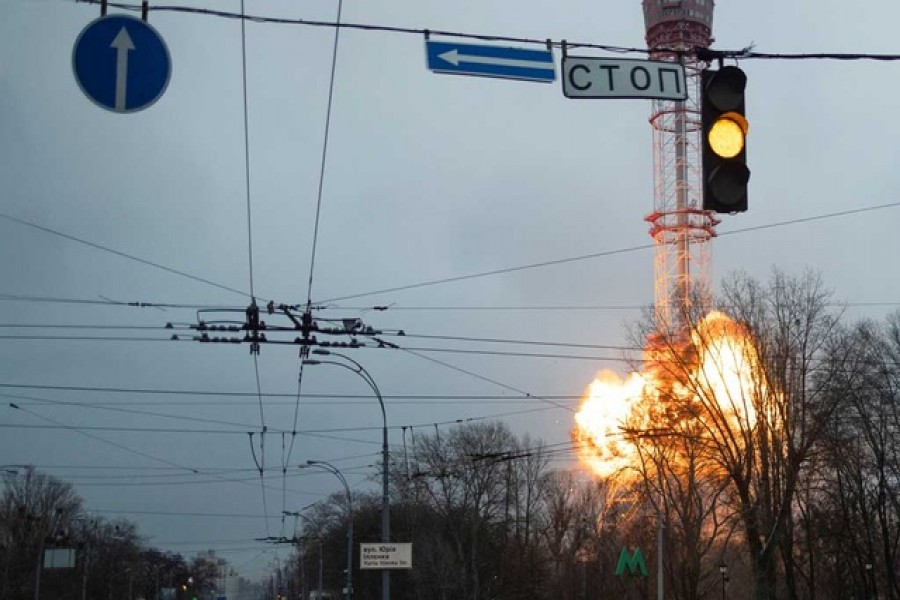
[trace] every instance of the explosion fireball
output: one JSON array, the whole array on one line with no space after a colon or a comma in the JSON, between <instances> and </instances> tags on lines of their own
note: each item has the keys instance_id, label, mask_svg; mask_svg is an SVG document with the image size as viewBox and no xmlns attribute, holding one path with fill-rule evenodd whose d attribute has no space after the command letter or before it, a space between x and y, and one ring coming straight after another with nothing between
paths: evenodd
<instances>
[{"instance_id":1,"label":"explosion fireball","mask_svg":"<svg viewBox=\"0 0 900 600\"><path fill-rule=\"evenodd\" d=\"M714 419L726 427L752 426L756 419L754 398L759 398L765 388L758 353L748 330L723 313L714 311L706 315L691 332L689 340L677 347L673 344L663 347L650 345L645 352L646 358L644 371L631 373L623 380L613 372L602 371L588 388L580 409L575 418L576 424L572 435L579 448L580 459L597 475L605 478L621 472L635 464L637 453L634 436L623 435L625 429L646 429L666 427L667 423L655 421L664 415L681 414L680 418ZM693 417L685 417L683 411L668 411L666 403L671 406L677 405L690 406Z\"/></svg>"}]
</instances>

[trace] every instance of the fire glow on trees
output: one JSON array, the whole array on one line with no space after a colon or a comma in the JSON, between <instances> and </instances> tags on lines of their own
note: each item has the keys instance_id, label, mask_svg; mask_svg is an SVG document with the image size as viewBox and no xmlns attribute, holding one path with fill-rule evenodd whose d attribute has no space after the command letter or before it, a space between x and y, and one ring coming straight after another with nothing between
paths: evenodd
<instances>
[{"instance_id":1,"label":"fire glow on trees","mask_svg":"<svg viewBox=\"0 0 900 600\"><path fill-rule=\"evenodd\" d=\"M739 431L751 428L756 420L755 399L767 393L758 352L749 331L722 312L711 311L691 331L689 340L681 344L651 343L645 353L645 370L631 374L623 380L610 371L601 372L589 387L575 420L573 438L579 446L581 460L597 475L604 477L625 473L637 460L636 436L625 432L650 432L668 428L673 419L696 419L713 426L699 428L716 436L730 430L739 436Z\"/></svg>"}]
</instances>

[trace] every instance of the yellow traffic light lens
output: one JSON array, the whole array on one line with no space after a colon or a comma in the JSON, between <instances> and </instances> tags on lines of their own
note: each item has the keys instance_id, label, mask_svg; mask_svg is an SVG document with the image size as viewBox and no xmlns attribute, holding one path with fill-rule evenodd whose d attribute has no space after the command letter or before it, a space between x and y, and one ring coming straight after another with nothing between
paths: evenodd
<instances>
[{"instance_id":1,"label":"yellow traffic light lens","mask_svg":"<svg viewBox=\"0 0 900 600\"><path fill-rule=\"evenodd\" d=\"M745 142L745 129L736 121L727 117L723 117L716 121L710 129L708 136L710 147L714 153L720 157L728 159L736 157L743 150Z\"/></svg>"}]
</instances>

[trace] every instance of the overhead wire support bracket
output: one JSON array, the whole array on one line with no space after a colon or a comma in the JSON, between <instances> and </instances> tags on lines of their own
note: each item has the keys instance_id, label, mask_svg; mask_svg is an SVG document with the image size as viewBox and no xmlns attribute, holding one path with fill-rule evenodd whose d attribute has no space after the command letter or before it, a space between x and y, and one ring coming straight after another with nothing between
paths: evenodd
<instances>
[{"instance_id":1,"label":"overhead wire support bracket","mask_svg":"<svg viewBox=\"0 0 900 600\"><path fill-rule=\"evenodd\" d=\"M259 355L262 344L300 345L300 358L308 358L310 346L341 348L359 348L367 345L356 338L361 337L373 338L386 332L367 325L358 317L325 319L328 323L335 322L334 326L322 325L314 318L308 306L302 314L298 314L299 307L270 301L264 306L267 314L286 318L290 323L279 325L270 324L260 318L261 309L254 299L246 309L209 309L199 310L197 324L184 324L185 328L200 332L191 339L203 343L250 344L250 355ZM319 340L316 334L328 336L347 336L351 339L346 342ZM273 335L296 333L301 334L293 339L270 339ZM216 332L237 334L244 332L243 336L216 336ZM243 313L241 321L235 318L239 313ZM221 317L215 317L210 313L221 313ZM172 337L177 341L181 341L176 335ZM200 319L201 312L205 318ZM397 335L403 335L402 330Z\"/></svg>"}]
</instances>

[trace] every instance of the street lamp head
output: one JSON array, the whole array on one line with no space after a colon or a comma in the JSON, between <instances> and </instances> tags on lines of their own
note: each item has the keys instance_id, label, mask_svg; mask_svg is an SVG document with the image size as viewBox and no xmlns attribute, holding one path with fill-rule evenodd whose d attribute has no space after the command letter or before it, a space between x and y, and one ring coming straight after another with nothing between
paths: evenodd
<instances>
[{"instance_id":1,"label":"street lamp head","mask_svg":"<svg viewBox=\"0 0 900 600\"><path fill-rule=\"evenodd\" d=\"M321 348L317 348L312 350L312 353L315 354L319 355L328 356L332 354L331 352L325 349Z\"/></svg>"},{"instance_id":2,"label":"street lamp head","mask_svg":"<svg viewBox=\"0 0 900 600\"><path fill-rule=\"evenodd\" d=\"M303 359L302 364L306 365L310 365L312 366L321 364L321 361L313 359Z\"/></svg>"},{"instance_id":3,"label":"street lamp head","mask_svg":"<svg viewBox=\"0 0 900 600\"><path fill-rule=\"evenodd\" d=\"M727 574L728 568L726 564L722 563L721 563L719 567L719 571L723 576Z\"/></svg>"}]
</instances>

